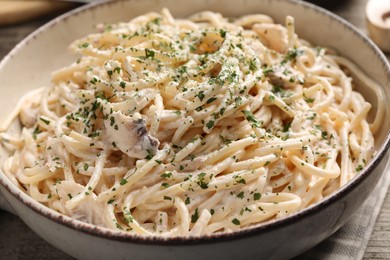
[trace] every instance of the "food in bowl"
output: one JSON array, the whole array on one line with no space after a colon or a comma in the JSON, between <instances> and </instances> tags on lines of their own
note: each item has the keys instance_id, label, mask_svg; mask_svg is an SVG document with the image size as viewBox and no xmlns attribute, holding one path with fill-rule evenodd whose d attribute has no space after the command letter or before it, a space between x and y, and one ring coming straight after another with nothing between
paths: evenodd
<instances>
[{"instance_id":1,"label":"food in bowl","mask_svg":"<svg viewBox=\"0 0 390 260\"><path fill-rule=\"evenodd\" d=\"M321 200L341 187L361 171L374 155L374 135L379 128L384 114L382 89L372 82L369 86L377 96L378 104L375 118L370 124L367 119L371 106L354 88L355 84L349 73L368 81L365 75L349 61L298 38L294 31L294 18L287 17L285 26L274 24L271 17L259 14L228 19L215 12L200 12L186 19L174 19L166 8L160 13L150 13L134 18L131 22L97 26L99 32L74 42L70 48L81 56L73 64L54 73L51 85L31 92L22 98L11 119L18 115L23 128L19 136L2 133L2 144L14 152L3 166L4 173L19 187L34 199L55 210L76 219L100 226L142 235L175 236L196 236L221 232L229 232L289 215Z\"/></svg>"}]
</instances>

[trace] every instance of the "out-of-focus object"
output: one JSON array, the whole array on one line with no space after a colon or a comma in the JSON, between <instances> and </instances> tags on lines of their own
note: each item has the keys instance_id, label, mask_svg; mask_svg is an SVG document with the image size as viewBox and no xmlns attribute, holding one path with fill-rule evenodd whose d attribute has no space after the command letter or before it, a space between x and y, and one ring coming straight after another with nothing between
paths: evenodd
<instances>
[{"instance_id":1,"label":"out-of-focus object","mask_svg":"<svg viewBox=\"0 0 390 260\"><path fill-rule=\"evenodd\" d=\"M24 1L11 0L7 1L0 1L0 25L7 25L25 21L29 20L45 15L55 12L66 10L75 6L74 3L58 1L46 1L42 0L38 1Z\"/></svg>"},{"instance_id":2,"label":"out-of-focus object","mask_svg":"<svg viewBox=\"0 0 390 260\"><path fill-rule=\"evenodd\" d=\"M367 28L370 37L382 50L386 52L390 52L390 0L369 0L366 7Z\"/></svg>"},{"instance_id":3,"label":"out-of-focus object","mask_svg":"<svg viewBox=\"0 0 390 260\"><path fill-rule=\"evenodd\" d=\"M306 2L310 2L314 4L322 7L328 9L333 9L338 7L341 6L348 4L348 3L350 0L315 0L305 0Z\"/></svg>"}]
</instances>

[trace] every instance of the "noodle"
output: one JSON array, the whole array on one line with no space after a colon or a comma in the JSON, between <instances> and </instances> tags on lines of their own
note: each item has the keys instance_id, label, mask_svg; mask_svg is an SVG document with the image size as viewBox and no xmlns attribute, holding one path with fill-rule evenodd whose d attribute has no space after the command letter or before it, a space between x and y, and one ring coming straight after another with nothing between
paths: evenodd
<instances>
[{"instance_id":1,"label":"noodle","mask_svg":"<svg viewBox=\"0 0 390 260\"><path fill-rule=\"evenodd\" d=\"M361 73L357 67L344 58L327 54L325 49L311 46L295 34L293 17L286 17L286 27L275 23L266 15L247 15L231 21L214 12L199 12L188 19L175 19L165 8L161 13L150 13L134 18L131 22L98 26L99 32L75 41L70 48L81 56L76 62L54 73L51 86L28 93L17 106L15 111L5 123L5 130L18 115L23 127L20 137L1 132L2 144L14 152L3 166L4 173L34 199L65 215L97 225L143 235L180 236L197 236L218 232L228 232L291 214L320 200L344 185L363 169L374 154L374 136L384 115L381 88ZM378 95L377 115L372 125L366 121L371 107L355 89L355 84L346 70L356 75Z\"/></svg>"}]
</instances>

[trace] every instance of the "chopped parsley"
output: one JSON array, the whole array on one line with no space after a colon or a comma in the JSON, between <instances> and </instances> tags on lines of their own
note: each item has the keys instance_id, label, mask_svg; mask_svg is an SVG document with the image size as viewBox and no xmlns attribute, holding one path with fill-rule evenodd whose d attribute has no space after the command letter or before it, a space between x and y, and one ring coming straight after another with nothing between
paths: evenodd
<instances>
[{"instance_id":1,"label":"chopped parsley","mask_svg":"<svg viewBox=\"0 0 390 260\"><path fill-rule=\"evenodd\" d=\"M257 120L251 111L247 110L242 110L241 112L243 113L248 121L254 123L251 125L257 128L259 128L261 124L261 122Z\"/></svg>"},{"instance_id":2,"label":"chopped parsley","mask_svg":"<svg viewBox=\"0 0 390 260\"><path fill-rule=\"evenodd\" d=\"M120 185L124 185L128 183L126 179L121 179L120 184Z\"/></svg>"},{"instance_id":3,"label":"chopped parsley","mask_svg":"<svg viewBox=\"0 0 390 260\"><path fill-rule=\"evenodd\" d=\"M155 51L147 48L145 48L145 56L147 60L149 58L154 59L155 53Z\"/></svg>"},{"instance_id":4,"label":"chopped parsley","mask_svg":"<svg viewBox=\"0 0 390 260\"><path fill-rule=\"evenodd\" d=\"M198 220L199 216L198 212L198 208L196 208L194 212L195 213L191 215L191 223L194 223Z\"/></svg>"},{"instance_id":5,"label":"chopped parsley","mask_svg":"<svg viewBox=\"0 0 390 260\"><path fill-rule=\"evenodd\" d=\"M241 224L239 220L236 218L235 217L232 221L233 224L236 225L240 225Z\"/></svg>"},{"instance_id":6,"label":"chopped parsley","mask_svg":"<svg viewBox=\"0 0 390 260\"><path fill-rule=\"evenodd\" d=\"M255 201L258 200L260 200L261 196L261 193L254 193L253 196Z\"/></svg>"}]
</instances>

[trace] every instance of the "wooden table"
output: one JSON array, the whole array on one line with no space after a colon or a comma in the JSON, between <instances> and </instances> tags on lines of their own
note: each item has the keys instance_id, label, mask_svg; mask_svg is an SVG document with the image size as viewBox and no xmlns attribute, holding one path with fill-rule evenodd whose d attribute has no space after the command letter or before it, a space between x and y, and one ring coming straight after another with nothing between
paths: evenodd
<instances>
[{"instance_id":1,"label":"wooden table","mask_svg":"<svg viewBox=\"0 0 390 260\"><path fill-rule=\"evenodd\" d=\"M0 210L0 259L72 259L43 240L34 233L16 216ZM383 207L377 220L367 248L363 259L390 259L390 192L388 191ZM0 58L6 55L13 47L13 46L38 27L53 17L45 17L35 21L26 22L18 25L4 27L0 27ZM367 0L351 0L341 1L331 0L334 2L343 3L328 8L332 11L348 20L353 24L365 32L365 24L364 11ZM390 59L390 55L386 56Z\"/></svg>"}]
</instances>

